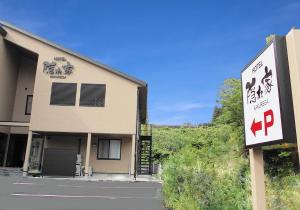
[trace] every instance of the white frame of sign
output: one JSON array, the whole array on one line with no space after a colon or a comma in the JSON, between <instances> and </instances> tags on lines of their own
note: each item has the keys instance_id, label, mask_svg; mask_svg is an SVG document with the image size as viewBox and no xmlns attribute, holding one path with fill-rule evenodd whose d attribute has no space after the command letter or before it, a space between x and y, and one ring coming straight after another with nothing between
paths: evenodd
<instances>
[{"instance_id":1,"label":"white frame of sign","mask_svg":"<svg viewBox=\"0 0 300 210\"><path fill-rule=\"evenodd\" d=\"M293 104L292 97L290 79L286 44L285 37L275 36L273 40L243 69L241 73L242 95L243 100L244 126L244 132L245 148L251 148L272 145L286 143L296 143L296 135ZM270 54L270 48L274 47L274 58L275 66L276 71L274 75L276 75L275 82L277 86L273 92L277 90L277 94L273 94L273 104L278 96L279 106L275 104L275 108L277 108L277 116L279 115L280 119L279 124L276 129L281 128L281 131L275 130L277 133L274 138L270 137L266 138L259 136L260 139L255 141L251 140L247 132L251 132L249 125L256 121L250 122L248 116L245 117L247 109L248 109L245 104L245 98L247 98L246 91L244 90L246 82L248 81L252 80L249 77L245 83L243 80L243 74L253 69L253 64L255 66L261 56L263 57L265 52ZM263 133L266 125L262 118L261 124L257 125L260 129ZM253 110L252 116L256 117ZM245 122L247 117L247 123ZM255 131L254 134L256 139ZM280 136L280 131L282 134Z\"/></svg>"}]
</instances>

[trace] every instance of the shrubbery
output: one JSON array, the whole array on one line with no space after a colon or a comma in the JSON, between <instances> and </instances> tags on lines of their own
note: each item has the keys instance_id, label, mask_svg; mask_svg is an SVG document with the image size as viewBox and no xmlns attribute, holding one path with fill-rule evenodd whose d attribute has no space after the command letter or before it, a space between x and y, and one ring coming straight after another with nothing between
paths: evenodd
<instances>
[{"instance_id":1,"label":"shrubbery","mask_svg":"<svg viewBox=\"0 0 300 210\"><path fill-rule=\"evenodd\" d=\"M226 81L220 93L219 103L220 105L215 112L213 120L211 125L193 128L184 127L174 128L163 127L153 129L154 147L154 156L158 162L163 163L163 192L165 205L170 208L178 210L199 210L206 209L217 210L252 209L251 204L251 194L249 168L249 162L246 151L244 148L240 86L240 80L231 79ZM291 156L290 151L280 151L276 154L267 154L267 187L268 205L269 209L300 209L300 199L299 195L300 189L300 176L294 175L294 165L289 157ZM283 170L277 169L281 165L285 165ZM276 171L274 168L274 160L276 163Z\"/></svg>"},{"instance_id":2,"label":"shrubbery","mask_svg":"<svg viewBox=\"0 0 300 210\"><path fill-rule=\"evenodd\" d=\"M248 163L242 152L239 152L242 145L236 142L238 134L236 134L231 126L223 125L224 126L201 128L178 128L174 129L164 128L160 128L154 132L154 136L159 136L163 133L166 134L166 132L180 134L186 136L186 139L184 140L185 146L177 145L176 153L172 153L164 162L163 167L163 173L162 177L164 181L163 189L166 205L175 209L183 210L210 209L250 209L249 192L250 194Z\"/></svg>"}]
</instances>

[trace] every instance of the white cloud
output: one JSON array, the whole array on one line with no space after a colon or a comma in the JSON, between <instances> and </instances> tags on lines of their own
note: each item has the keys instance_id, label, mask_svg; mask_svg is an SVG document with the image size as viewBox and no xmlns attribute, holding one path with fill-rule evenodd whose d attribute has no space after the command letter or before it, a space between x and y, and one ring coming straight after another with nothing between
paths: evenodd
<instances>
[{"instance_id":1,"label":"white cloud","mask_svg":"<svg viewBox=\"0 0 300 210\"><path fill-rule=\"evenodd\" d=\"M194 119L194 111L214 107L215 104L208 104L197 102L186 102L174 103L170 102L170 103L166 105L160 104L162 105L157 105L154 109L150 110L150 118L151 123L155 124L164 125L180 125L184 123L197 123L199 119Z\"/></svg>"},{"instance_id":2,"label":"white cloud","mask_svg":"<svg viewBox=\"0 0 300 210\"><path fill-rule=\"evenodd\" d=\"M159 119L158 119L151 121L151 123L161 125L179 125L186 121L188 117L189 116L178 114L176 114L172 116Z\"/></svg>"},{"instance_id":3,"label":"white cloud","mask_svg":"<svg viewBox=\"0 0 300 210\"><path fill-rule=\"evenodd\" d=\"M184 102L180 103L171 103L168 105L164 105L158 106L157 105L156 110L166 112L186 112L192 110L201 109L206 108L213 107L213 105L200 103L198 102Z\"/></svg>"}]
</instances>

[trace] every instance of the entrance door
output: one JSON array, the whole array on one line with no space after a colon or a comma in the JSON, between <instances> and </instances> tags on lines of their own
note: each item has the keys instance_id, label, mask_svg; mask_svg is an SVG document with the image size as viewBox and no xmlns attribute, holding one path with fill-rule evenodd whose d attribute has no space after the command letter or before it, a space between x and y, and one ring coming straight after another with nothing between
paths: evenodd
<instances>
[{"instance_id":1,"label":"entrance door","mask_svg":"<svg viewBox=\"0 0 300 210\"><path fill-rule=\"evenodd\" d=\"M29 172L33 173L36 172L40 172L41 161L43 148L44 139L41 137L33 137L32 140L32 144L30 152L29 168Z\"/></svg>"},{"instance_id":2,"label":"entrance door","mask_svg":"<svg viewBox=\"0 0 300 210\"><path fill-rule=\"evenodd\" d=\"M27 135L23 134L11 134L9 142L7 157L6 167L16 167L21 168L23 165L25 156L27 141Z\"/></svg>"}]
</instances>

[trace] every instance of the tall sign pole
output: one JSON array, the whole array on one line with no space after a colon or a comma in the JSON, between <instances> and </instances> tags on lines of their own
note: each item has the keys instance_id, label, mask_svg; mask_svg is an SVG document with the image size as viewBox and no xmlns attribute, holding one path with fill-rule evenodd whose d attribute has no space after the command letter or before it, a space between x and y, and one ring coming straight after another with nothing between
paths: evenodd
<instances>
[{"instance_id":1,"label":"tall sign pole","mask_svg":"<svg viewBox=\"0 0 300 210\"><path fill-rule=\"evenodd\" d=\"M299 42L300 41L299 30L298 30L294 28L287 34L286 39L287 49L288 55L290 74L291 81L291 85L293 98L293 102L296 127L298 144L298 150L299 164L300 162L300 62L299 64L300 58L300 54L299 50L296 50Z\"/></svg>"},{"instance_id":2,"label":"tall sign pole","mask_svg":"<svg viewBox=\"0 0 300 210\"><path fill-rule=\"evenodd\" d=\"M253 210L266 210L265 186L264 165L262 146L277 145L285 143L296 143L296 135L293 105L288 61L285 37L274 36L272 40L267 45L244 69L241 74L242 84L245 135L245 145L249 150L250 160L252 195Z\"/></svg>"},{"instance_id":3,"label":"tall sign pole","mask_svg":"<svg viewBox=\"0 0 300 210\"><path fill-rule=\"evenodd\" d=\"M250 161L251 182L252 194L252 198L253 210L266 210L266 204L265 187L265 183L264 168L263 151L259 148L260 149L251 148L253 149L249 149Z\"/></svg>"}]
</instances>

